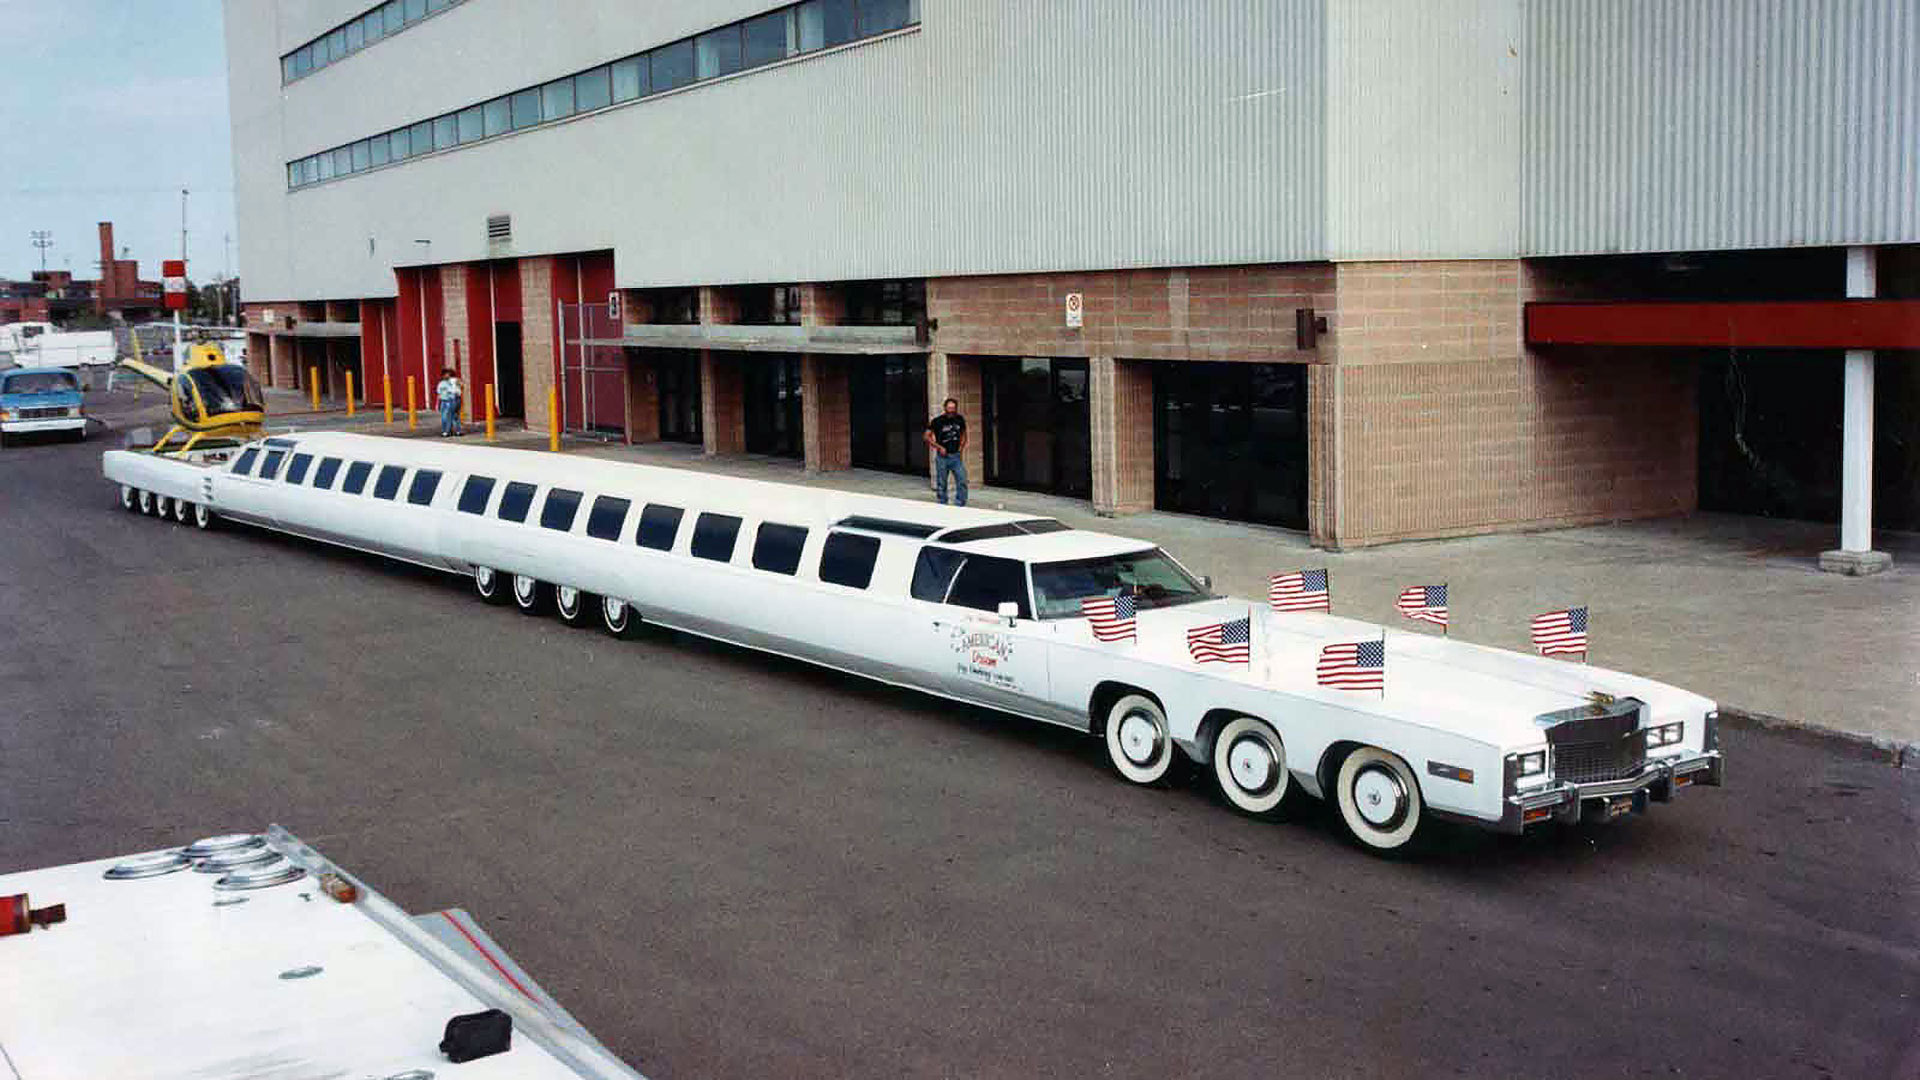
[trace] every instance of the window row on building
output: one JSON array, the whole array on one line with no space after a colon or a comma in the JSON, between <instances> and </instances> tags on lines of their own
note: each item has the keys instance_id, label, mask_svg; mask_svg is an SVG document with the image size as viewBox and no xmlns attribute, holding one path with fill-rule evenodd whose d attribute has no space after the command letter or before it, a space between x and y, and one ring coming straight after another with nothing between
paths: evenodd
<instances>
[{"instance_id":1,"label":"window row on building","mask_svg":"<svg viewBox=\"0 0 1920 1080\"><path fill-rule=\"evenodd\" d=\"M463 0L389 0L280 57L283 84L290 83L392 35L432 14L461 2Z\"/></svg>"},{"instance_id":2,"label":"window row on building","mask_svg":"<svg viewBox=\"0 0 1920 1080\"><path fill-rule=\"evenodd\" d=\"M905 28L918 22L918 0L807 0L435 117L288 162L287 188L294 189L615 106L794 57Z\"/></svg>"}]
</instances>

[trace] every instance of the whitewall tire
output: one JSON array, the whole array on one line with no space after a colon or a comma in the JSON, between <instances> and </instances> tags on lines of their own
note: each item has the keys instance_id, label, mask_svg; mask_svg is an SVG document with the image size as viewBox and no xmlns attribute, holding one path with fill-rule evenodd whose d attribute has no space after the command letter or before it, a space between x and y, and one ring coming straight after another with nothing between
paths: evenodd
<instances>
[{"instance_id":1,"label":"whitewall tire","mask_svg":"<svg viewBox=\"0 0 1920 1080\"><path fill-rule=\"evenodd\" d=\"M151 515L154 511L154 496L150 491L140 490L137 494L137 503L139 512L144 515Z\"/></svg>"},{"instance_id":2,"label":"whitewall tire","mask_svg":"<svg viewBox=\"0 0 1920 1080\"><path fill-rule=\"evenodd\" d=\"M610 635L617 638L628 638L634 636L640 621L638 614L627 601L613 597L602 597L599 604L603 629Z\"/></svg>"},{"instance_id":3,"label":"whitewall tire","mask_svg":"<svg viewBox=\"0 0 1920 1080\"><path fill-rule=\"evenodd\" d=\"M212 529L215 521L215 517L209 506L203 503L195 503L192 508L192 522L197 529L204 531Z\"/></svg>"},{"instance_id":4,"label":"whitewall tire","mask_svg":"<svg viewBox=\"0 0 1920 1080\"><path fill-rule=\"evenodd\" d=\"M193 511L193 504L181 499L174 499L173 504L173 517L176 523L185 524L189 521Z\"/></svg>"},{"instance_id":5,"label":"whitewall tire","mask_svg":"<svg viewBox=\"0 0 1920 1080\"><path fill-rule=\"evenodd\" d=\"M1424 808L1416 776L1401 758L1376 747L1366 746L1355 750L1344 759L1336 779L1336 797L1343 823L1358 842L1376 851L1398 850L1411 842L1421 823Z\"/></svg>"},{"instance_id":6,"label":"whitewall tire","mask_svg":"<svg viewBox=\"0 0 1920 1080\"><path fill-rule=\"evenodd\" d=\"M1243 716L1227 721L1213 742L1212 762L1215 778L1223 795L1232 806L1244 813L1259 816L1271 814L1278 809L1288 793L1290 781L1284 745L1275 730L1263 720Z\"/></svg>"},{"instance_id":7,"label":"whitewall tire","mask_svg":"<svg viewBox=\"0 0 1920 1080\"><path fill-rule=\"evenodd\" d=\"M120 504L124 510L131 512L137 510L137 492L128 485L120 485Z\"/></svg>"},{"instance_id":8,"label":"whitewall tire","mask_svg":"<svg viewBox=\"0 0 1920 1080\"><path fill-rule=\"evenodd\" d=\"M483 602L496 605L505 603L509 598L509 584L507 576L489 567L475 567L474 576L474 585L476 594Z\"/></svg>"},{"instance_id":9,"label":"whitewall tire","mask_svg":"<svg viewBox=\"0 0 1920 1080\"><path fill-rule=\"evenodd\" d=\"M542 614L551 603L552 589L548 584L524 575L514 575L511 584L514 603L522 613L530 615Z\"/></svg>"},{"instance_id":10,"label":"whitewall tire","mask_svg":"<svg viewBox=\"0 0 1920 1080\"><path fill-rule=\"evenodd\" d=\"M561 621L572 627L586 626L594 616L597 605L597 597L571 586L558 585L553 588L556 612Z\"/></svg>"},{"instance_id":11,"label":"whitewall tire","mask_svg":"<svg viewBox=\"0 0 1920 1080\"><path fill-rule=\"evenodd\" d=\"M1105 742L1111 764L1122 777L1136 784L1150 785L1162 782L1170 771L1177 751L1163 710L1153 699L1141 694L1128 694L1117 700L1109 710L1105 722Z\"/></svg>"}]
</instances>

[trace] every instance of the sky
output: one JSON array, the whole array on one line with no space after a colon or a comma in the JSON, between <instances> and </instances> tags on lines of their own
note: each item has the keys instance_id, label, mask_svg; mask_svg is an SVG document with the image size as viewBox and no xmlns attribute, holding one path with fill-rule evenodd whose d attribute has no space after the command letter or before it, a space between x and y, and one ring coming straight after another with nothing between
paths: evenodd
<instances>
[{"instance_id":1,"label":"sky","mask_svg":"<svg viewBox=\"0 0 1920 1080\"><path fill-rule=\"evenodd\" d=\"M53 233L45 266L84 278L98 278L98 222L113 221L116 245L138 260L141 277L158 281L161 259L178 257L181 245L181 188L187 188L188 276L198 283L239 271L237 235L230 263L223 237L235 233L226 62L220 0L0 0L0 23L8 43L0 61L0 193L0 278L24 278L42 265L30 234L37 229Z\"/></svg>"}]
</instances>

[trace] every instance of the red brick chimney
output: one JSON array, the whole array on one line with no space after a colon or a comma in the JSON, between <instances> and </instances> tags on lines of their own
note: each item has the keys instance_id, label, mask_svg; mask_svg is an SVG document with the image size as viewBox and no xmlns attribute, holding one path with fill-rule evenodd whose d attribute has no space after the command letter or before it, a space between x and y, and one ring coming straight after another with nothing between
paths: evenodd
<instances>
[{"instance_id":1,"label":"red brick chimney","mask_svg":"<svg viewBox=\"0 0 1920 1080\"><path fill-rule=\"evenodd\" d=\"M111 222L100 222L98 226L100 246L100 270L99 279L95 291L95 314L104 314L106 309L106 300L115 280L114 263L113 230Z\"/></svg>"}]
</instances>

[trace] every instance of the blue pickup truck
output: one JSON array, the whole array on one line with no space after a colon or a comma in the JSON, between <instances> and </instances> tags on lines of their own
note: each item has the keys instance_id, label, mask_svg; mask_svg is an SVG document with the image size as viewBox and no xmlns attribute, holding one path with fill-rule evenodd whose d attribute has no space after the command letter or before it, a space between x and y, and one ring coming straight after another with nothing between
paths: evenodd
<instances>
[{"instance_id":1,"label":"blue pickup truck","mask_svg":"<svg viewBox=\"0 0 1920 1080\"><path fill-rule=\"evenodd\" d=\"M86 423L80 381L75 373L64 368L28 367L0 371L0 445L16 436L45 432L61 432L76 440L85 438Z\"/></svg>"}]
</instances>

